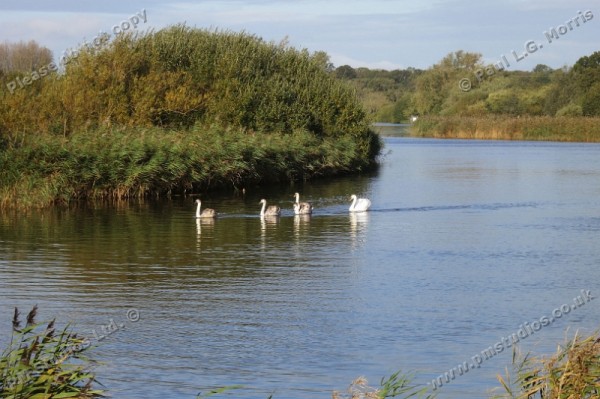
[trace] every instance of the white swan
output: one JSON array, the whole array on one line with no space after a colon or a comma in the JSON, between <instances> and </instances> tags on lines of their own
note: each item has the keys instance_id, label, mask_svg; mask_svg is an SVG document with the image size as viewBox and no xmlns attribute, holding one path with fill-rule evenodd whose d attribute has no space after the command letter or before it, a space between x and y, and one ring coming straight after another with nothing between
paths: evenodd
<instances>
[{"instance_id":1,"label":"white swan","mask_svg":"<svg viewBox=\"0 0 600 399\"><path fill-rule=\"evenodd\" d=\"M260 212L260 216L279 216L281 211L280 207L275 205L272 205L267 207L267 203L265 199L261 199L260 203L258 204L262 204L262 208Z\"/></svg>"},{"instance_id":2,"label":"white swan","mask_svg":"<svg viewBox=\"0 0 600 399\"><path fill-rule=\"evenodd\" d=\"M299 199L300 196L299 193L295 193L295 197L296 201L294 204L294 213L297 215L305 214L304 215L313 213L312 212L313 208L311 204L307 202L300 202Z\"/></svg>"},{"instance_id":3,"label":"white swan","mask_svg":"<svg viewBox=\"0 0 600 399\"><path fill-rule=\"evenodd\" d=\"M198 198L195 202L197 203L196 216L196 218L213 218L217 216L217 214L215 210L210 208L207 208L201 211L201 202Z\"/></svg>"},{"instance_id":4,"label":"white swan","mask_svg":"<svg viewBox=\"0 0 600 399\"><path fill-rule=\"evenodd\" d=\"M371 202L369 199L363 198L357 198L357 196L353 194L350 199L352 200L352 203L348 210L351 212L360 212L367 211L370 206L371 206Z\"/></svg>"}]
</instances>

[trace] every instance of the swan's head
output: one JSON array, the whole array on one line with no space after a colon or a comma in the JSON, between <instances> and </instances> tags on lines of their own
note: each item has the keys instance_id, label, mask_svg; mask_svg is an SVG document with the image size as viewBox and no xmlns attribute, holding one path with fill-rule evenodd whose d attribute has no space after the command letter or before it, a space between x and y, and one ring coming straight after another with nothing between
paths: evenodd
<instances>
[{"instance_id":1,"label":"swan's head","mask_svg":"<svg viewBox=\"0 0 600 399\"><path fill-rule=\"evenodd\" d=\"M200 199L196 199L195 202L195 203L200 204L201 202L201 200Z\"/></svg>"},{"instance_id":2,"label":"swan's head","mask_svg":"<svg viewBox=\"0 0 600 399\"><path fill-rule=\"evenodd\" d=\"M357 196L353 194L352 196L351 194L350 200L352 200L352 201L358 198L357 197Z\"/></svg>"},{"instance_id":3,"label":"swan's head","mask_svg":"<svg viewBox=\"0 0 600 399\"><path fill-rule=\"evenodd\" d=\"M295 198L298 199L300 195L299 194L297 191L294 195Z\"/></svg>"},{"instance_id":4,"label":"swan's head","mask_svg":"<svg viewBox=\"0 0 600 399\"><path fill-rule=\"evenodd\" d=\"M263 204L266 203L266 199L261 199L259 202L259 204Z\"/></svg>"}]
</instances>

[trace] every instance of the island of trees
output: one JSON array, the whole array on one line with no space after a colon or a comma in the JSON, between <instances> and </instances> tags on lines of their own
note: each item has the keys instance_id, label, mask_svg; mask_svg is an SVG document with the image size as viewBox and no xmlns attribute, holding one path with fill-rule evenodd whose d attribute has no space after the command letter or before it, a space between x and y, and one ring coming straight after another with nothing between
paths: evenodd
<instances>
[{"instance_id":1,"label":"island of trees","mask_svg":"<svg viewBox=\"0 0 600 399\"><path fill-rule=\"evenodd\" d=\"M269 43L250 34L198 29L178 25L160 31L137 34L122 34L83 48L67 59L53 62L50 52L35 43L0 46L0 208L42 206L87 198L117 198L189 192L224 186L233 187L307 179L314 177L356 172L373 167L381 146L379 136L371 129L371 122L351 87L333 76L326 53L293 49L285 43Z\"/></svg>"}]
</instances>

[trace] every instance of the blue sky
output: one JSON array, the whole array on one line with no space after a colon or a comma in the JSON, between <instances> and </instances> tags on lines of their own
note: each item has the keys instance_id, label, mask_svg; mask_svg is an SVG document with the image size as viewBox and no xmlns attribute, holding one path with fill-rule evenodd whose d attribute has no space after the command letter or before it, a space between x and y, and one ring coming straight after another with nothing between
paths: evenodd
<instances>
[{"instance_id":1,"label":"blue sky","mask_svg":"<svg viewBox=\"0 0 600 399\"><path fill-rule=\"evenodd\" d=\"M158 29L184 21L189 26L226 29L253 33L269 41L279 42L286 38L291 45L313 51L327 51L336 67L347 63L351 66L390 69L413 67L428 68L452 51L461 50L481 53L488 63L498 62L504 54L511 62L510 70L528 70L541 63L556 68L573 64L580 57L600 50L600 2L596 0L478 0L372 0L211 0L207 1L117 0L80 1L0 0L0 41L35 40L51 49L57 60L66 49L76 47L85 40L90 41L101 31L110 32L113 27L145 9L148 22L139 24L138 29ZM590 10L594 18L577 26L572 22L572 29L550 44L543 33L564 24L580 14ZM544 44L542 48L517 63L512 51L521 56L529 40Z\"/></svg>"}]
</instances>

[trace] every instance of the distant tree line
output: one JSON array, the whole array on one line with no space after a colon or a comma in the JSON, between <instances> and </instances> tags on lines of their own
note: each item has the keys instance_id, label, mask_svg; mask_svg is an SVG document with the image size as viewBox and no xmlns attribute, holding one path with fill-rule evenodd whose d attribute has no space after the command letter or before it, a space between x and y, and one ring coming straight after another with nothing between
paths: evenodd
<instances>
[{"instance_id":1,"label":"distant tree line","mask_svg":"<svg viewBox=\"0 0 600 399\"><path fill-rule=\"evenodd\" d=\"M360 68L355 69L347 65L336 68L334 74L340 79L346 80L354 85L366 111L378 122L406 122L410 115L453 116L573 116L600 116L600 52L582 57L571 67L553 69L540 63L531 71L520 71L500 70L483 63L481 54L457 51L446 55L442 60L426 70L409 69L389 71Z\"/></svg>"},{"instance_id":2,"label":"distant tree line","mask_svg":"<svg viewBox=\"0 0 600 399\"><path fill-rule=\"evenodd\" d=\"M404 70L374 70L366 68L353 68L347 64L335 69L334 74L339 79L347 81L354 86L358 97L361 101L365 110L373 120L384 122L398 122L407 120L417 111L412 104L416 80L424 71L413 68L408 68Z\"/></svg>"}]
</instances>

